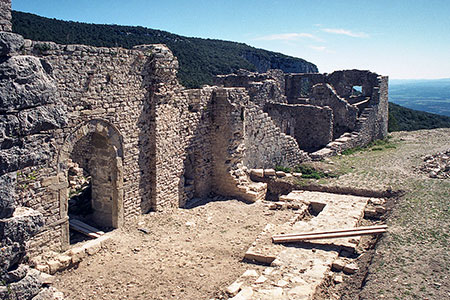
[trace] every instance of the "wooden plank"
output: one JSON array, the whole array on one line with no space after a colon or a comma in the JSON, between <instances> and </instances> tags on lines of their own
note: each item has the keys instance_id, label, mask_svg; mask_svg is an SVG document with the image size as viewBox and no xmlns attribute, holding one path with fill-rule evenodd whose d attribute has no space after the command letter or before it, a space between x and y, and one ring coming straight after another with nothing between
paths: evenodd
<instances>
[{"instance_id":1,"label":"wooden plank","mask_svg":"<svg viewBox=\"0 0 450 300\"><path fill-rule=\"evenodd\" d=\"M99 238L100 236L100 235L91 231L84 229L86 228L81 227L76 224L73 223L72 220L69 220L69 224L70 228L74 230L92 238Z\"/></svg>"},{"instance_id":2,"label":"wooden plank","mask_svg":"<svg viewBox=\"0 0 450 300\"><path fill-rule=\"evenodd\" d=\"M273 237L272 240L275 243L280 243L299 242L307 240L323 239L334 238L339 238L355 236L369 235L376 234L380 234L386 232L386 229L372 229L374 230L369 230L353 231L333 233L317 234L295 236L281 237Z\"/></svg>"},{"instance_id":3,"label":"wooden plank","mask_svg":"<svg viewBox=\"0 0 450 300\"><path fill-rule=\"evenodd\" d=\"M103 235L104 233L104 232L81 221L76 219L71 219L70 221L74 224L78 225L78 226L87 230L88 231L93 232L99 235Z\"/></svg>"},{"instance_id":4,"label":"wooden plank","mask_svg":"<svg viewBox=\"0 0 450 300\"><path fill-rule=\"evenodd\" d=\"M273 238L285 237L294 236L303 236L320 234L335 233L346 232L359 231L377 229L387 229L388 225L375 225L373 226L353 227L354 228L340 229L333 230L317 231L310 232L296 233L288 234L274 235Z\"/></svg>"}]
</instances>

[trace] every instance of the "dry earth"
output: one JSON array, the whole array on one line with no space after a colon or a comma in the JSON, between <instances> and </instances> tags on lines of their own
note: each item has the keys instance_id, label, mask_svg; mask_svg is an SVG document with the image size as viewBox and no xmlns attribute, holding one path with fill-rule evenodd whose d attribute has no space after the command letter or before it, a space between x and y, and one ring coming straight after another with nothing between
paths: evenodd
<instances>
[{"instance_id":1,"label":"dry earth","mask_svg":"<svg viewBox=\"0 0 450 300\"><path fill-rule=\"evenodd\" d=\"M246 270L246 265L242 260L244 254L257 235L267 223L285 223L293 212L286 211L270 211L262 203L248 204L235 200L209 202L191 209L180 209L172 213L153 213L139 217L125 229L111 233L113 242L98 254L83 261L78 268L69 270L57 275L57 282L53 285L63 292L70 299L208 299L218 295L219 291L229 285ZM149 230L147 235L136 228L144 228Z\"/></svg>"},{"instance_id":2,"label":"dry earth","mask_svg":"<svg viewBox=\"0 0 450 300\"><path fill-rule=\"evenodd\" d=\"M180 209L172 213L153 213L138 217L125 228L111 233L112 242L98 254L83 261L78 267L56 275L55 287L64 292L68 299L210 299L220 295L220 291L230 284L249 267L241 260L245 252L267 223L280 224L286 222L293 214L289 211L269 211L263 203L248 204L235 200L207 202L190 209ZM412 132L401 132L393 133L389 143L352 154L340 156L319 164L321 168L334 170L344 174L337 179L322 179L315 181L325 185L346 185L363 188L405 190L405 195L399 198L387 221L390 230L380 241L366 277L356 286L357 294L349 288L355 280L350 277L341 285L331 285L329 289L342 295L342 299L450 299L450 261L448 240L450 227L450 179L434 179L419 171L424 156L445 150L450 145L450 129L437 129ZM137 229L144 228L148 230L148 235ZM256 270L263 266L251 266Z\"/></svg>"}]
</instances>

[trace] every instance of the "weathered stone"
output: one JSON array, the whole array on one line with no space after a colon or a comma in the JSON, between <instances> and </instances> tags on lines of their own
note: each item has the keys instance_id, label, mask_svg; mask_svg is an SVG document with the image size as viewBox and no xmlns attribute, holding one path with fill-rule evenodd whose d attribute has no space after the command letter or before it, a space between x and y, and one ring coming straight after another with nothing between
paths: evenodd
<instances>
[{"instance_id":1,"label":"weathered stone","mask_svg":"<svg viewBox=\"0 0 450 300\"><path fill-rule=\"evenodd\" d=\"M42 283L39 277L35 274L30 273L21 280L17 282L11 283L8 288L9 292L15 295L15 299L31 299L39 293Z\"/></svg>"},{"instance_id":2,"label":"weathered stone","mask_svg":"<svg viewBox=\"0 0 450 300\"><path fill-rule=\"evenodd\" d=\"M61 264L61 269L65 269L69 267L71 263L72 259L70 256L66 255L62 254L64 255L60 255L56 258Z\"/></svg>"},{"instance_id":3,"label":"weathered stone","mask_svg":"<svg viewBox=\"0 0 450 300\"><path fill-rule=\"evenodd\" d=\"M273 169L264 169L264 177L275 177L276 175L276 171Z\"/></svg>"},{"instance_id":4,"label":"weathered stone","mask_svg":"<svg viewBox=\"0 0 450 300\"><path fill-rule=\"evenodd\" d=\"M22 243L29 239L33 236L40 230L43 225L43 221L42 214L32 209L23 207L18 207L14 212L13 216L7 219L0 219L0 237L3 244L8 244L8 242L18 242Z\"/></svg>"},{"instance_id":5,"label":"weathered stone","mask_svg":"<svg viewBox=\"0 0 450 300\"><path fill-rule=\"evenodd\" d=\"M15 190L14 188L16 180L16 175L14 172L8 174L0 175L0 218L7 218L12 216L15 208L15 202L14 204L15 194Z\"/></svg>"},{"instance_id":6,"label":"weathered stone","mask_svg":"<svg viewBox=\"0 0 450 300\"><path fill-rule=\"evenodd\" d=\"M258 277L259 275L257 271L252 269L248 270L247 270L243 273L242 277Z\"/></svg>"},{"instance_id":7,"label":"weathered stone","mask_svg":"<svg viewBox=\"0 0 450 300\"><path fill-rule=\"evenodd\" d=\"M258 178L263 178L264 176L264 170L262 169L251 169L250 172L251 176L254 176Z\"/></svg>"},{"instance_id":8,"label":"weathered stone","mask_svg":"<svg viewBox=\"0 0 450 300\"><path fill-rule=\"evenodd\" d=\"M236 281L231 284L231 285L227 287L226 291L229 296L234 297L241 289L241 285L242 287L243 282Z\"/></svg>"},{"instance_id":9,"label":"weathered stone","mask_svg":"<svg viewBox=\"0 0 450 300\"><path fill-rule=\"evenodd\" d=\"M277 171L276 174L277 177L281 178L286 177L286 173L282 171Z\"/></svg>"},{"instance_id":10,"label":"weathered stone","mask_svg":"<svg viewBox=\"0 0 450 300\"><path fill-rule=\"evenodd\" d=\"M343 282L344 280L343 281L343 276L341 275L336 275L333 280L334 282L338 284Z\"/></svg>"},{"instance_id":11,"label":"weathered stone","mask_svg":"<svg viewBox=\"0 0 450 300\"><path fill-rule=\"evenodd\" d=\"M24 44L24 38L20 35L12 33L6 32L1 32L0 30L0 57L3 56L16 54L23 46Z\"/></svg>"},{"instance_id":12,"label":"weathered stone","mask_svg":"<svg viewBox=\"0 0 450 300\"><path fill-rule=\"evenodd\" d=\"M359 268L356 263L352 263L350 264L346 264L343 269L343 272L347 274L352 274L356 273L359 269Z\"/></svg>"},{"instance_id":13,"label":"weathered stone","mask_svg":"<svg viewBox=\"0 0 450 300\"><path fill-rule=\"evenodd\" d=\"M81 246L82 247L76 247L70 250L69 252L69 256L70 256L72 260L72 264L78 264L81 260L85 258L87 254L85 248Z\"/></svg>"},{"instance_id":14,"label":"weathered stone","mask_svg":"<svg viewBox=\"0 0 450 300\"><path fill-rule=\"evenodd\" d=\"M340 259L338 259L333 262L331 268L332 266L332 270L337 272L342 271L344 267L346 264L346 262Z\"/></svg>"},{"instance_id":15,"label":"weathered stone","mask_svg":"<svg viewBox=\"0 0 450 300\"><path fill-rule=\"evenodd\" d=\"M61 268L61 263L59 261L55 260L50 260L46 262L49 268L49 273L52 275L59 271Z\"/></svg>"},{"instance_id":16,"label":"weathered stone","mask_svg":"<svg viewBox=\"0 0 450 300\"><path fill-rule=\"evenodd\" d=\"M20 281L22 279L26 276L29 270L29 267L25 265L21 264L14 270L7 272L4 276L0 276L1 281L2 281L7 284L14 282Z\"/></svg>"},{"instance_id":17,"label":"weathered stone","mask_svg":"<svg viewBox=\"0 0 450 300\"><path fill-rule=\"evenodd\" d=\"M236 296L230 299L231 300L248 300L252 299L252 297L254 293L252 288L248 287L244 287Z\"/></svg>"},{"instance_id":18,"label":"weathered stone","mask_svg":"<svg viewBox=\"0 0 450 300\"><path fill-rule=\"evenodd\" d=\"M280 281L277 281L275 285L279 287L286 287L289 283L286 281L282 279L278 280Z\"/></svg>"},{"instance_id":19,"label":"weathered stone","mask_svg":"<svg viewBox=\"0 0 450 300\"><path fill-rule=\"evenodd\" d=\"M259 276L256 280L255 283L256 284L260 284L264 283L267 279L264 275Z\"/></svg>"},{"instance_id":20,"label":"weathered stone","mask_svg":"<svg viewBox=\"0 0 450 300\"><path fill-rule=\"evenodd\" d=\"M56 88L53 82L43 68L41 62L38 58L31 56L13 56L0 64L0 73L2 76L0 82L0 107L4 110L10 111L21 110L31 107L41 106L47 104L54 104L56 100L55 96L56 92Z\"/></svg>"}]
</instances>

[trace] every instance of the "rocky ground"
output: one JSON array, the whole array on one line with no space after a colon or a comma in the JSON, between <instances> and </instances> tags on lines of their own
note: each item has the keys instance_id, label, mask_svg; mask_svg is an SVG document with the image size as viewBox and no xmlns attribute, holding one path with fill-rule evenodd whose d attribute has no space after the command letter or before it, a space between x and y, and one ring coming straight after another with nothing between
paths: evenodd
<instances>
[{"instance_id":1,"label":"rocky ground","mask_svg":"<svg viewBox=\"0 0 450 300\"><path fill-rule=\"evenodd\" d=\"M293 212L288 210L268 210L264 203L246 204L235 200L206 202L190 209L180 209L171 214L152 214L140 216L125 228L112 233L112 241L99 253L86 259L76 268L57 274L54 287L64 292L68 299L209 299L220 296L221 292L247 269L248 265L242 261L243 255L267 223L281 224L289 220ZM450 183L448 179L431 178L421 168L427 155L434 155L447 149L450 141L450 129L438 129L412 132L394 132L388 142L348 155L339 156L318 164L321 168L342 174L339 178L321 179L313 181L324 185L346 185L361 188L403 190L405 195L398 198L387 220L389 228L378 244L373 257L365 256L368 267L367 277L358 279L349 277L343 283L326 287L334 294L339 292L343 299L444 299L450 298L450 265L448 239L450 224L449 208ZM317 294L317 299L326 299L327 293ZM263 271L263 266L253 265L252 269Z\"/></svg>"},{"instance_id":2,"label":"rocky ground","mask_svg":"<svg viewBox=\"0 0 450 300\"><path fill-rule=\"evenodd\" d=\"M443 156L450 143L450 128L409 132L398 132L392 133L388 143L370 148L368 150L334 158L327 167L347 173L337 179L323 180L323 184L332 185L337 184L384 189L402 190L406 193L397 200L387 220L389 230L379 242L367 276L362 282L362 290L358 296L363 299L450 299L450 256L449 245L450 223L450 180L429 177L429 171L423 171L423 167L428 160ZM343 290L343 299L355 299L353 294L345 295L347 291Z\"/></svg>"}]
</instances>

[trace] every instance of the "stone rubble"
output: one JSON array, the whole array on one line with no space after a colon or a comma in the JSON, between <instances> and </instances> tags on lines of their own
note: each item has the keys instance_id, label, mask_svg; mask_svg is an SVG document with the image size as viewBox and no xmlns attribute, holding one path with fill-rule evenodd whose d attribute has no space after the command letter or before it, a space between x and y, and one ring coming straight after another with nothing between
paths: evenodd
<instances>
[{"instance_id":1,"label":"stone rubble","mask_svg":"<svg viewBox=\"0 0 450 300\"><path fill-rule=\"evenodd\" d=\"M421 171L426 173L429 177L433 178L446 179L450 178L450 149L432 155L428 155L423 158L424 163L420 168Z\"/></svg>"},{"instance_id":2,"label":"stone rubble","mask_svg":"<svg viewBox=\"0 0 450 300\"><path fill-rule=\"evenodd\" d=\"M278 234L285 234L295 232L304 232L340 228L349 228L358 226L364 214L364 210L367 204L372 201L378 203L380 199L317 192L299 191L293 191L287 195L280 197L280 201L292 203L297 202L302 209L288 223L278 226L268 224L264 230L257 238L245 255L245 260L270 265L261 274L250 268L228 288L230 299L313 299L316 290L327 277L334 277L336 283L343 282L343 275L332 275L332 271L351 275L358 271L358 266L350 259L339 256L345 251L352 253L360 241L360 237L326 239L286 245L272 243L271 236ZM313 206L316 216L305 218L304 216ZM240 292L236 293L240 288Z\"/></svg>"}]
</instances>

